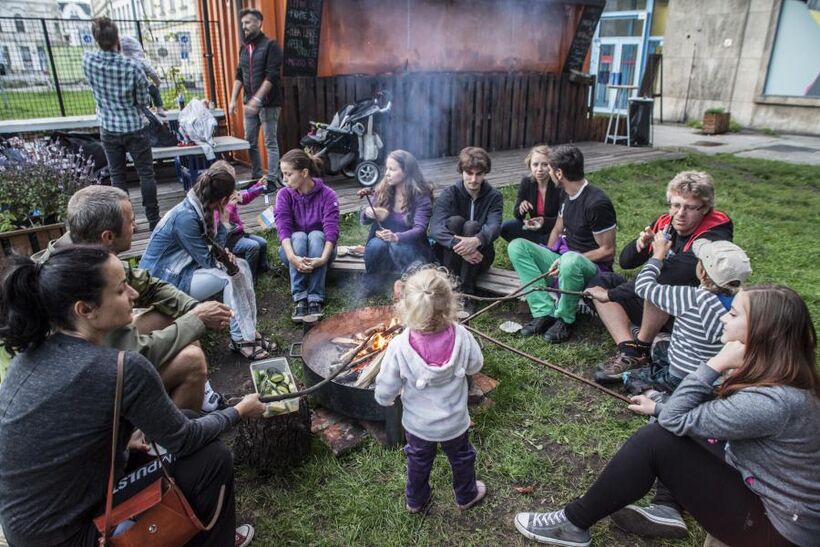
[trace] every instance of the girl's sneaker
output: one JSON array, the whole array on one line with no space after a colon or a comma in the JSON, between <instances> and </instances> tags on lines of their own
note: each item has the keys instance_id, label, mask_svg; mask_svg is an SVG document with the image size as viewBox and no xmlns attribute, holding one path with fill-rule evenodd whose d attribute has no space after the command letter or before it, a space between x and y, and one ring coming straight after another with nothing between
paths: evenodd
<instances>
[{"instance_id":1,"label":"girl's sneaker","mask_svg":"<svg viewBox=\"0 0 820 547\"><path fill-rule=\"evenodd\" d=\"M253 538L254 534L254 528L249 524L244 524L237 527L235 531L235 547L247 547L251 542Z\"/></svg>"},{"instance_id":2,"label":"girl's sneaker","mask_svg":"<svg viewBox=\"0 0 820 547\"><path fill-rule=\"evenodd\" d=\"M476 497L471 501L466 504L458 505L459 509L465 510L470 508L477 504L486 496L487 490L485 483L483 481L477 480L476 482L477 492Z\"/></svg>"}]
</instances>

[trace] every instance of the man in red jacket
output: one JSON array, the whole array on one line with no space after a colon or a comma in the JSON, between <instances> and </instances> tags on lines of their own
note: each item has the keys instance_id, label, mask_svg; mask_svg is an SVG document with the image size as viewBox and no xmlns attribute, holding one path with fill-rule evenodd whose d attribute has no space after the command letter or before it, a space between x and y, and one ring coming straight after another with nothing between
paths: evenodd
<instances>
[{"instance_id":1,"label":"man in red jacket","mask_svg":"<svg viewBox=\"0 0 820 547\"><path fill-rule=\"evenodd\" d=\"M714 209L714 186L711 176L704 172L686 171L678 174L669 182L666 194L670 209L646 227L637 238L626 245L620 254L619 261L621 269L633 269L643 266L651 256L651 243L657 232L666 232L672 243L670 258L665 261L658 280L661 284L698 286L699 282L695 272L698 260L691 248L694 241L701 238L713 241L733 239L733 225L731 219L724 213ZM670 329L672 318L652 304L641 299L634 291L634 282L612 272L603 272L591 281L586 293L593 298L597 313L618 346L616 354L606 362L599 365L594 375L596 381L603 383L620 381L622 373L627 370L648 366L650 359L650 347L656 335L663 329ZM634 339L629 324L639 325L640 329Z\"/></svg>"}]
</instances>

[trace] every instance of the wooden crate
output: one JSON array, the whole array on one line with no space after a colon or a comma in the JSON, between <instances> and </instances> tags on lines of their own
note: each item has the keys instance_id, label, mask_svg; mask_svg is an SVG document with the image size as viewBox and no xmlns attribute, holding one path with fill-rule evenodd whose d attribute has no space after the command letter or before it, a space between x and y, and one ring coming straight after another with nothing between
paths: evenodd
<instances>
[{"instance_id":1,"label":"wooden crate","mask_svg":"<svg viewBox=\"0 0 820 547\"><path fill-rule=\"evenodd\" d=\"M7 258L14 254L29 256L39 251L46 249L49 241L57 239L65 233L65 225L61 223L0 233L0 247L2 250L2 257Z\"/></svg>"}]
</instances>

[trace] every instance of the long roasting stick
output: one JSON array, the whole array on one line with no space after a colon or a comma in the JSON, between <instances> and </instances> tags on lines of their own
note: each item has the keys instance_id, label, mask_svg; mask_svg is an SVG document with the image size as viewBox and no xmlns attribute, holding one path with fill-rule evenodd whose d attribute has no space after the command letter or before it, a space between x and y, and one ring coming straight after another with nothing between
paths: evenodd
<instances>
[{"instance_id":1,"label":"long roasting stick","mask_svg":"<svg viewBox=\"0 0 820 547\"><path fill-rule=\"evenodd\" d=\"M522 351L515 348L467 325L464 325L466 329L472 333L485 339L511 352L528 359L536 363L547 367L564 375L588 385L604 393L629 404L633 404L631 400L625 396L602 386L581 376Z\"/></svg>"}]
</instances>

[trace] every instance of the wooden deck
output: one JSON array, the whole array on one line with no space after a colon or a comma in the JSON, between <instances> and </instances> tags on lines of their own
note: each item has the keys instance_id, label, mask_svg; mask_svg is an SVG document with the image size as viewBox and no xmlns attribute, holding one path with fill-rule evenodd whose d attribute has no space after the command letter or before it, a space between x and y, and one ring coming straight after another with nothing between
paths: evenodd
<instances>
[{"instance_id":1,"label":"wooden deck","mask_svg":"<svg viewBox=\"0 0 820 547\"><path fill-rule=\"evenodd\" d=\"M665 159L680 159L685 155L651 148L639 148L592 142L577 143L585 155L585 170L589 173L611 166L643 163ZM522 175L526 173L524 161L528 149L491 152L492 169L486 180L497 187L518 184ZM455 157L420 160L421 171L435 187L437 194L443 188L458 181ZM147 222L141 204L139 185L135 181L130 191L138 224L131 250L121 255L126 258L141 256L146 246L149 235ZM359 187L354 180L341 177L331 177L325 180L339 195L340 207L343 214L358 210L362 205L356 194ZM184 197L181 185L174 180L158 182L158 197L161 214L165 213ZM260 231L256 216L267 207L261 196L250 204L240 207L240 213L248 232ZM239 180L248 175L247 169L238 169Z\"/></svg>"}]
</instances>

